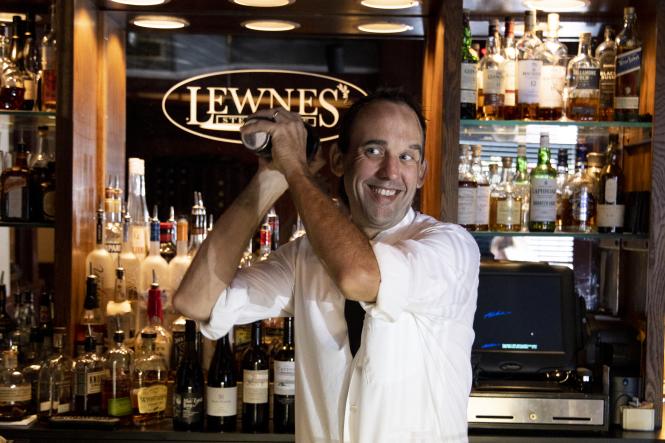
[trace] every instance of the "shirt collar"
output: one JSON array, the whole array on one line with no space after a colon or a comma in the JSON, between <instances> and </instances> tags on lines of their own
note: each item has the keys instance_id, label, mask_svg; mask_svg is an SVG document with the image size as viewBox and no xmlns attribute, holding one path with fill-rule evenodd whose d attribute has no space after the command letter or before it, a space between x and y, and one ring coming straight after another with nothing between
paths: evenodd
<instances>
[{"instance_id":1,"label":"shirt collar","mask_svg":"<svg viewBox=\"0 0 665 443\"><path fill-rule=\"evenodd\" d=\"M370 240L372 244L382 240L382 239L391 234L412 223L415 218L416 214L414 210L410 207L405 215L402 220L395 225L385 230L378 233Z\"/></svg>"}]
</instances>

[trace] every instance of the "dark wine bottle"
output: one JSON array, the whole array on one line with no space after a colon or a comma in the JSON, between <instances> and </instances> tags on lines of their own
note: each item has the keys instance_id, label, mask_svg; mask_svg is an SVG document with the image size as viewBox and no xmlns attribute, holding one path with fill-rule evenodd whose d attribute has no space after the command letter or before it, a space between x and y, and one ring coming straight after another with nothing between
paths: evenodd
<instances>
[{"instance_id":1,"label":"dark wine bottle","mask_svg":"<svg viewBox=\"0 0 665 443\"><path fill-rule=\"evenodd\" d=\"M622 233L623 229L625 208L624 203L624 192L625 180L623 172L620 166L620 161L622 154L618 134L610 134L609 139L609 144L607 150L607 160L600 174L598 198L597 203L597 228L599 233Z\"/></svg>"},{"instance_id":2,"label":"dark wine bottle","mask_svg":"<svg viewBox=\"0 0 665 443\"><path fill-rule=\"evenodd\" d=\"M255 433L268 432L269 410L268 394L269 376L269 362L268 357L261 344L262 340L261 321L252 323L252 336L250 346L246 351L243 357L243 390L242 423L243 432L248 433Z\"/></svg>"},{"instance_id":3,"label":"dark wine bottle","mask_svg":"<svg viewBox=\"0 0 665 443\"><path fill-rule=\"evenodd\" d=\"M274 431L277 433L294 433L295 429L295 365L294 332L293 317L287 317L284 322L282 346L278 349L274 355L274 386L273 409L273 417Z\"/></svg>"},{"instance_id":4,"label":"dark wine bottle","mask_svg":"<svg viewBox=\"0 0 665 443\"><path fill-rule=\"evenodd\" d=\"M177 431L203 431L204 415L204 388L205 384L202 369L196 348L196 322L187 319L185 329L185 353L176 373L174 396L174 407L173 428Z\"/></svg>"},{"instance_id":5,"label":"dark wine bottle","mask_svg":"<svg viewBox=\"0 0 665 443\"><path fill-rule=\"evenodd\" d=\"M235 364L229 341L228 333L217 341L214 354L209 366L206 396L207 432L232 432L236 431L237 413L237 392Z\"/></svg>"}]
</instances>

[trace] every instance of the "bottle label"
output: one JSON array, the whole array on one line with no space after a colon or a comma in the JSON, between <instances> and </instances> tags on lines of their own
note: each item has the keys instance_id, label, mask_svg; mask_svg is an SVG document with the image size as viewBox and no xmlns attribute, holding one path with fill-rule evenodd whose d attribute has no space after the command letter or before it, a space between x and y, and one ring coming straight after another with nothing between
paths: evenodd
<instances>
[{"instance_id":1,"label":"bottle label","mask_svg":"<svg viewBox=\"0 0 665 443\"><path fill-rule=\"evenodd\" d=\"M243 370L243 403L258 404L268 403L268 370Z\"/></svg>"},{"instance_id":2,"label":"bottle label","mask_svg":"<svg viewBox=\"0 0 665 443\"><path fill-rule=\"evenodd\" d=\"M46 401L40 402L39 407L39 411L42 412L48 412L54 410L54 411L58 411L59 407L59 402L55 399L52 403L49 399L49 401Z\"/></svg>"},{"instance_id":3,"label":"bottle label","mask_svg":"<svg viewBox=\"0 0 665 443\"><path fill-rule=\"evenodd\" d=\"M182 421L189 424L198 423L203 422L203 394L189 393L178 394L177 392L174 396L174 415Z\"/></svg>"},{"instance_id":4,"label":"bottle label","mask_svg":"<svg viewBox=\"0 0 665 443\"><path fill-rule=\"evenodd\" d=\"M549 108L563 108L563 91L565 83L565 69L563 66L553 65L542 66L542 74L540 88L540 107Z\"/></svg>"},{"instance_id":5,"label":"bottle label","mask_svg":"<svg viewBox=\"0 0 665 443\"><path fill-rule=\"evenodd\" d=\"M606 180L604 193L605 197L605 203L612 204L616 204L617 199L618 177L613 177Z\"/></svg>"},{"instance_id":6,"label":"bottle label","mask_svg":"<svg viewBox=\"0 0 665 443\"><path fill-rule=\"evenodd\" d=\"M617 55L616 60L616 76L618 77L623 76L629 73L639 71L641 67L642 53L642 47L640 47Z\"/></svg>"},{"instance_id":7,"label":"bottle label","mask_svg":"<svg viewBox=\"0 0 665 443\"><path fill-rule=\"evenodd\" d=\"M225 417L237 415L237 387L221 388L217 388L208 386L206 389L206 410L207 415L218 417Z\"/></svg>"},{"instance_id":8,"label":"bottle label","mask_svg":"<svg viewBox=\"0 0 665 443\"><path fill-rule=\"evenodd\" d=\"M477 89L477 63L461 63L461 103L476 103Z\"/></svg>"},{"instance_id":9,"label":"bottle label","mask_svg":"<svg viewBox=\"0 0 665 443\"><path fill-rule=\"evenodd\" d=\"M44 219L49 220L55 220L56 210L55 199L56 195L55 191L46 191L43 196L42 210Z\"/></svg>"},{"instance_id":10,"label":"bottle label","mask_svg":"<svg viewBox=\"0 0 665 443\"><path fill-rule=\"evenodd\" d=\"M574 191L571 197L572 216L574 221L583 222L589 222L592 218L595 206L594 196L585 188L582 188Z\"/></svg>"},{"instance_id":11,"label":"bottle label","mask_svg":"<svg viewBox=\"0 0 665 443\"><path fill-rule=\"evenodd\" d=\"M520 224L520 205L519 201L511 198L506 199L497 201L497 224L509 226L516 225Z\"/></svg>"},{"instance_id":12,"label":"bottle label","mask_svg":"<svg viewBox=\"0 0 665 443\"><path fill-rule=\"evenodd\" d=\"M147 414L165 411L167 399L167 386L163 384L157 384L149 387L139 388L134 391L137 399L139 414Z\"/></svg>"},{"instance_id":13,"label":"bottle label","mask_svg":"<svg viewBox=\"0 0 665 443\"><path fill-rule=\"evenodd\" d=\"M633 109L637 110L639 107L639 97L636 96L618 97L615 96L614 101L614 109Z\"/></svg>"},{"instance_id":14,"label":"bottle label","mask_svg":"<svg viewBox=\"0 0 665 443\"><path fill-rule=\"evenodd\" d=\"M118 417L130 415L132 413L132 409L131 402L129 397L123 397L121 398L117 398L109 399L107 404L108 408L108 414L111 416Z\"/></svg>"},{"instance_id":15,"label":"bottle label","mask_svg":"<svg viewBox=\"0 0 665 443\"><path fill-rule=\"evenodd\" d=\"M503 66L503 83L502 90L504 94L504 106L515 106L516 102L516 62L512 60L507 60Z\"/></svg>"},{"instance_id":16,"label":"bottle label","mask_svg":"<svg viewBox=\"0 0 665 443\"><path fill-rule=\"evenodd\" d=\"M576 90L598 90L600 82L600 70L597 68L579 68L577 71L577 79L575 87Z\"/></svg>"},{"instance_id":17,"label":"bottle label","mask_svg":"<svg viewBox=\"0 0 665 443\"><path fill-rule=\"evenodd\" d=\"M146 254L146 235L144 226L134 225L131 229L131 242L132 250L136 256L140 259L144 258Z\"/></svg>"},{"instance_id":18,"label":"bottle label","mask_svg":"<svg viewBox=\"0 0 665 443\"><path fill-rule=\"evenodd\" d=\"M99 371L95 372L91 372L87 373L86 382L86 394L96 394L101 392L101 382L104 375L104 371Z\"/></svg>"},{"instance_id":19,"label":"bottle label","mask_svg":"<svg viewBox=\"0 0 665 443\"><path fill-rule=\"evenodd\" d=\"M25 210L23 207L24 199L24 192L27 192L27 179L20 177L10 177L5 180L3 190L2 190L6 202L7 216L11 218L23 218Z\"/></svg>"},{"instance_id":20,"label":"bottle label","mask_svg":"<svg viewBox=\"0 0 665 443\"><path fill-rule=\"evenodd\" d=\"M276 361L274 363L274 393L277 395L282 395L295 396L295 362L291 361Z\"/></svg>"},{"instance_id":21,"label":"bottle label","mask_svg":"<svg viewBox=\"0 0 665 443\"><path fill-rule=\"evenodd\" d=\"M555 178L546 178L532 177L531 182L530 208L529 221L546 223L556 221L556 191L557 187Z\"/></svg>"},{"instance_id":22,"label":"bottle label","mask_svg":"<svg viewBox=\"0 0 665 443\"><path fill-rule=\"evenodd\" d=\"M625 205L605 204L599 204L597 207L597 227L623 227L625 209Z\"/></svg>"},{"instance_id":23,"label":"bottle label","mask_svg":"<svg viewBox=\"0 0 665 443\"><path fill-rule=\"evenodd\" d=\"M35 83L33 79L31 78L24 78L24 101L33 100L34 100Z\"/></svg>"},{"instance_id":24,"label":"bottle label","mask_svg":"<svg viewBox=\"0 0 665 443\"><path fill-rule=\"evenodd\" d=\"M5 386L0 387L0 402L6 403L19 402L26 402L31 400L31 387L28 383L24 385L12 385L11 387Z\"/></svg>"},{"instance_id":25,"label":"bottle label","mask_svg":"<svg viewBox=\"0 0 665 443\"><path fill-rule=\"evenodd\" d=\"M476 200L475 223L477 225L487 225L489 222L489 214L490 186L478 186L476 189Z\"/></svg>"},{"instance_id":26,"label":"bottle label","mask_svg":"<svg viewBox=\"0 0 665 443\"><path fill-rule=\"evenodd\" d=\"M518 65L517 72L518 92L517 90L518 103L523 104L534 104L539 102L541 76L543 64L541 60L519 60L517 64Z\"/></svg>"},{"instance_id":27,"label":"bottle label","mask_svg":"<svg viewBox=\"0 0 665 443\"><path fill-rule=\"evenodd\" d=\"M483 94L486 96L490 94L502 94L503 73L501 69L495 68L497 69L485 69L483 72Z\"/></svg>"},{"instance_id":28,"label":"bottle label","mask_svg":"<svg viewBox=\"0 0 665 443\"><path fill-rule=\"evenodd\" d=\"M70 403L59 403L57 407L57 410L58 414L69 412L71 409Z\"/></svg>"},{"instance_id":29,"label":"bottle label","mask_svg":"<svg viewBox=\"0 0 665 443\"><path fill-rule=\"evenodd\" d=\"M600 83L599 87L600 89L600 105L604 108L610 108L614 105L613 101L615 89L616 73L615 71L614 58L608 62L603 63L601 60Z\"/></svg>"},{"instance_id":30,"label":"bottle label","mask_svg":"<svg viewBox=\"0 0 665 443\"><path fill-rule=\"evenodd\" d=\"M460 187L458 191L458 224L463 225L471 225L475 224L475 217L476 211L475 207L476 203L476 188L468 187Z\"/></svg>"}]
</instances>

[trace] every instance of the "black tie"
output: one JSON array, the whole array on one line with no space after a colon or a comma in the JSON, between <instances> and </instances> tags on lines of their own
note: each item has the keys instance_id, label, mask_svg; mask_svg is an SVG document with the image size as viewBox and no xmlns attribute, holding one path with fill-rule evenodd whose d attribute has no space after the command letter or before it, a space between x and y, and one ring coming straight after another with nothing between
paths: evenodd
<instances>
[{"instance_id":1,"label":"black tie","mask_svg":"<svg viewBox=\"0 0 665 443\"><path fill-rule=\"evenodd\" d=\"M352 356L354 357L360 345L363 325L365 314L364 309L360 306L359 302L346 299L345 302L344 314L347 325L348 337Z\"/></svg>"}]
</instances>

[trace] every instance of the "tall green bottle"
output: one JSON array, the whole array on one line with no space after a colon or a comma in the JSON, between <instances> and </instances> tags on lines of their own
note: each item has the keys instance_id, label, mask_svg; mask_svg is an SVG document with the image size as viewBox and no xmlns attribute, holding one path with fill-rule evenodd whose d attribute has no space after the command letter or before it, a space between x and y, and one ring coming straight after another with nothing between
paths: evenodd
<instances>
[{"instance_id":1,"label":"tall green bottle","mask_svg":"<svg viewBox=\"0 0 665 443\"><path fill-rule=\"evenodd\" d=\"M538 153L538 161L537 166L532 169L530 176L530 199L529 222L529 231L534 232L554 232L556 224L556 196L557 184L556 179L557 175L556 171L550 164L549 134L545 133L541 133L540 140L540 147Z\"/></svg>"}]
</instances>

